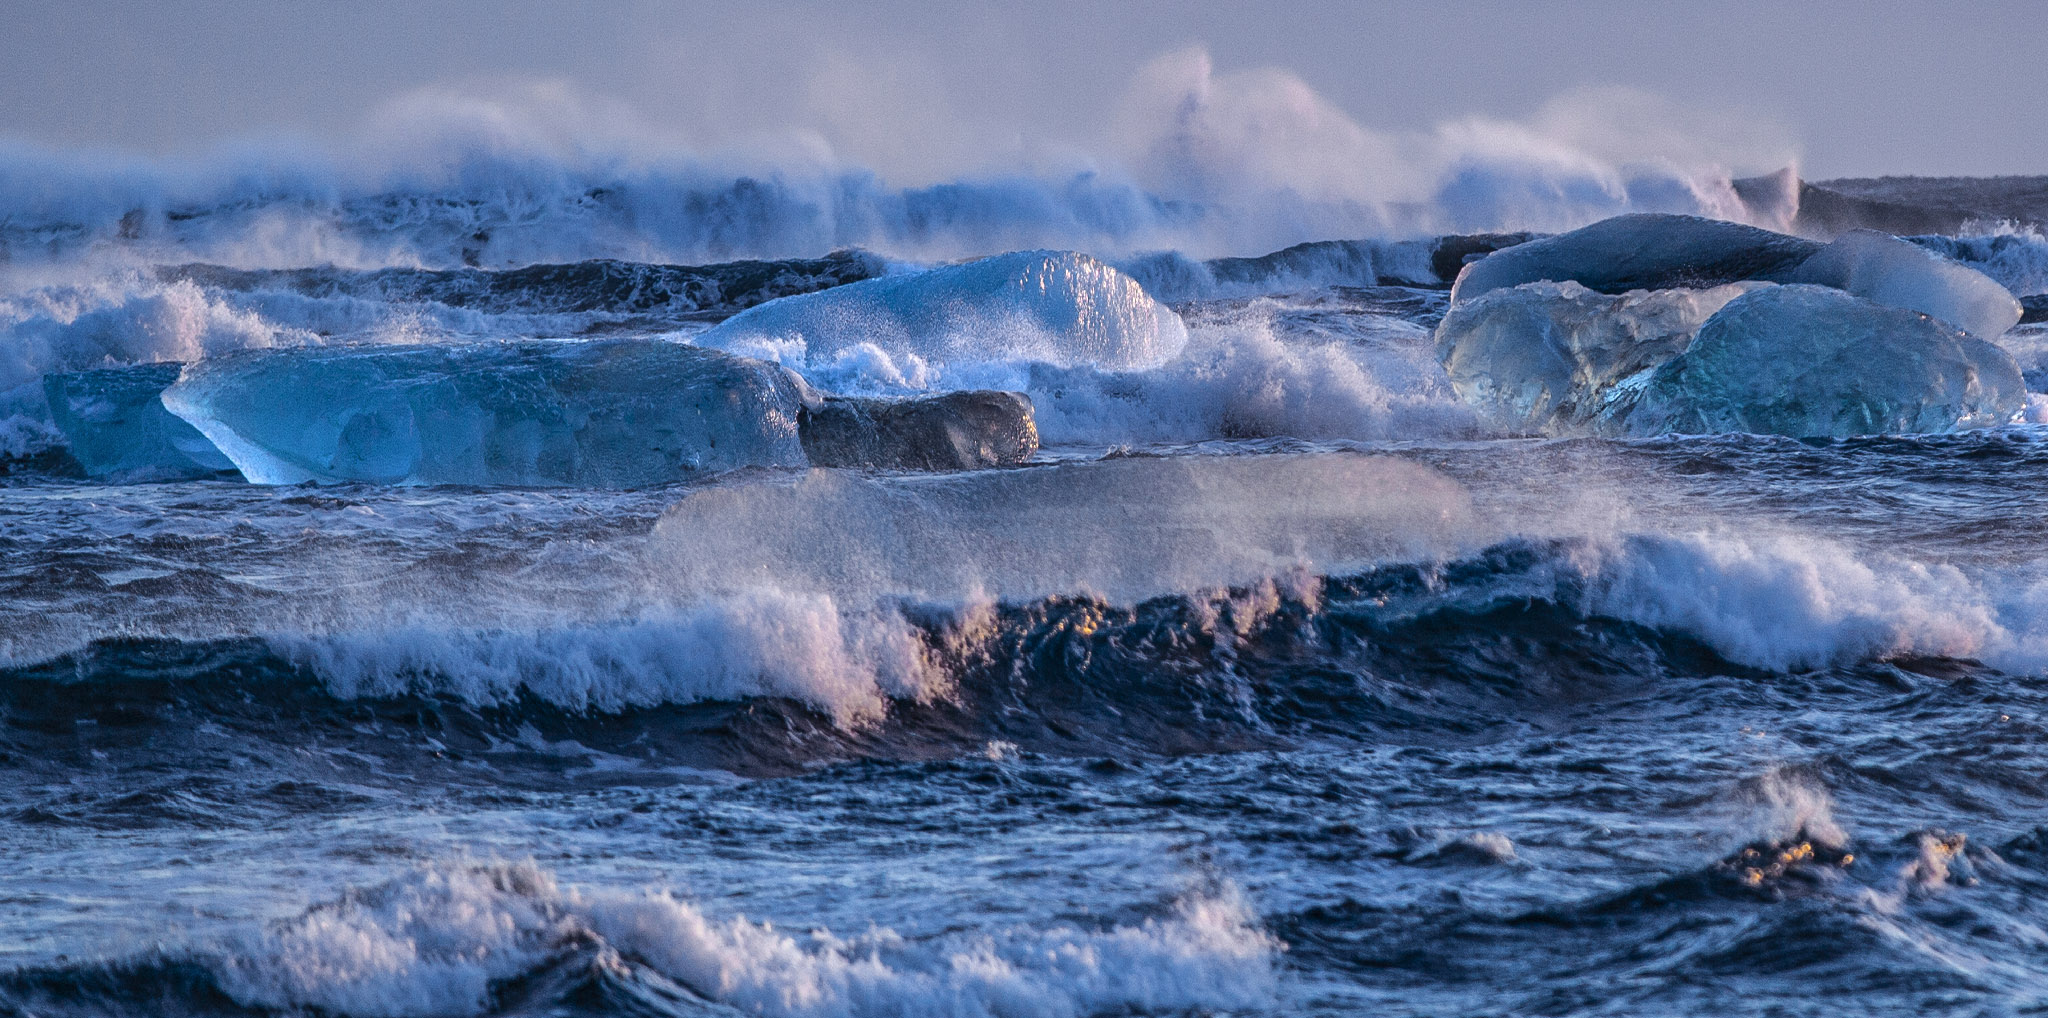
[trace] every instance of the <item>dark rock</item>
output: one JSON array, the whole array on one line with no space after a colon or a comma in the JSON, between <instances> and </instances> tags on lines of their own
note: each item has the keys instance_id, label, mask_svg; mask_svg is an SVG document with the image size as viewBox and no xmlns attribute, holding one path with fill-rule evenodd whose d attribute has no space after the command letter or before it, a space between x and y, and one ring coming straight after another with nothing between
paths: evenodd
<instances>
[{"instance_id":1,"label":"dark rock","mask_svg":"<svg viewBox=\"0 0 2048 1018\"><path fill-rule=\"evenodd\" d=\"M1802 189L1801 222L1794 224L1805 232L1826 227L1878 229L1896 234L1958 233L1971 221L1986 224L2006 221L2022 226L2048 226L2048 176L2006 176L1998 177L1894 177L1837 179L1806 184ZM1829 216L1850 221L1838 226Z\"/></svg>"},{"instance_id":2,"label":"dark rock","mask_svg":"<svg viewBox=\"0 0 2048 1018\"><path fill-rule=\"evenodd\" d=\"M2048 176L1966 177L1908 177L1848 178L1815 182L1800 180L1790 167L1766 176L1732 180L1732 188L1754 214L1789 222L1789 228L1798 235L1827 239L1856 229L1872 229L1900 236L1961 233L1971 221L1982 223L2006 222L2037 226L2048 225Z\"/></svg>"},{"instance_id":3,"label":"dark rock","mask_svg":"<svg viewBox=\"0 0 2048 1018\"><path fill-rule=\"evenodd\" d=\"M1447 235L1439 238L1432 252L1431 262L1432 270L1440 281L1438 285L1447 286L1454 282L1465 264L1486 256L1494 251L1522 244L1536 239L1541 235L1525 232L1512 233L1490 233L1463 235Z\"/></svg>"},{"instance_id":4,"label":"dark rock","mask_svg":"<svg viewBox=\"0 0 2048 1018\"><path fill-rule=\"evenodd\" d=\"M1872 229L1895 235L1930 234L1956 234L1971 216L1961 210L1857 196L1803 182L1800 187L1798 212L1793 225L1798 232L1811 236L1829 237L1859 229Z\"/></svg>"},{"instance_id":5,"label":"dark rock","mask_svg":"<svg viewBox=\"0 0 2048 1018\"><path fill-rule=\"evenodd\" d=\"M286 290L314 297L356 296L379 301L428 301L490 313L729 314L779 297L812 292L880 275L884 264L880 258L860 251L839 251L821 258L736 262L699 266L652 264L599 259L567 264L539 264L509 269L468 268L445 270L390 268L367 272L340 271L330 268L244 270L199 263L158 268L157 276L167 282L188 280L202 286L236 291ZM478 255L489 234L480 230L464 254Z\"/></svg>"},{"instance_id":6,"label":"dark rock","mask_svg":"<svg viewBox=\"0 0 2048 1018\"><path fill-rule=\"evenodd\" d=\"M805 453L815 466L923 470L969 469L1024 462L1036 452L1039 442L1032 403L1021 393L998 391L966 391L915 399L891 399L827 396L805 407L799 419L799 436Z\"/></svg>"}]
</instances>

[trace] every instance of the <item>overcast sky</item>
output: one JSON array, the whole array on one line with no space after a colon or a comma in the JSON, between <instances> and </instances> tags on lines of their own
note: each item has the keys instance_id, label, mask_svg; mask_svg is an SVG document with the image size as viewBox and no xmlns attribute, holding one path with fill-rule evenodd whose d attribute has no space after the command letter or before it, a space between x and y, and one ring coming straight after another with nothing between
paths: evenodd
<instances>
[{"instance_id":1,"label":"overcast sky","mask_svg":"<svg viewBox=\"0 0 2048 1018\"><path fill-rule=\"evenodd\" d=\"M1140 70L1165 54L1202 47L1220 75L1280 68L1372 132L1424 132L1469 117L1523 120L1588 87L1619 86L1663 98L1711 123L1733 169L1747 173L1790 148L1811 180L1845 175L2048 173L2047 16L2034 4L1804 2L1761 4L1366 2L995 3L561 3L539 0L480 3L138 3L68 0L14 5L0 34L0 135L64 147L123 148L168 155L254 137L348 137L375 111L423 89L479 94L544 85L579 97L567 119L597 121L690 149L742 148L791 132L810 132L843 157L898 177L941 176L1063 145L1086 147L1114 125L1111 113Z\"/></svg>"}]
</instances>

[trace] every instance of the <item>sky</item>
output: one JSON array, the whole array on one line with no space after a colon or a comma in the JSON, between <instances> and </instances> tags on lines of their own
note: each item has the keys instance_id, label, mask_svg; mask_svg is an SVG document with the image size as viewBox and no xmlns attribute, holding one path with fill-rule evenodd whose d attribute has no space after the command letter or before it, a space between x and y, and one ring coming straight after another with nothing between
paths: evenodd
<instances>
[{"instance_id":1,"label":"sky","mask_svg":"<svg viewBox=\"0 0 2048 1018\"><path fill-rule=\"evenodd\" d=\"M1709 3L1269 2L947 4L551 2L151 3L16 3L0 36L0 137L52 147L172 156L273 138L376 139L365 126L426 104L439 116L494 116L506 97L571 144L593 137L707 152L825 151L901 183L921 183L998 166L1054 161L1115 146L1153 78L1194 75L1238 96L1247 108L1292 104L1295 123L1328 124L1378 140L1440 135L1480 122L1561 123L1581 145L1697 149L1739 173L1765 172L1794 159L1809 180L1842 176L2048 173L2048 77L2036 69L2048 27L2034 6L2016 3Z\"/></svg>"}]
</instances>

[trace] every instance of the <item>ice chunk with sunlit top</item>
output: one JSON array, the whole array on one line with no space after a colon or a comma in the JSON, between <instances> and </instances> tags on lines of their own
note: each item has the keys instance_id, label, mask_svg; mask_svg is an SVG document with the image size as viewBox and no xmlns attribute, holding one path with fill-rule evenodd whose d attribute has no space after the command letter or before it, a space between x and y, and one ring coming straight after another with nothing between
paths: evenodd
<instances>
[{"instance_id":1,"label":"ice chunk with sunlit top","mask_svg":"<svg viewBox=\"0 0 2048 1018\"><path fill-rule=\"evenodd\" d=\"M1985 339L1995 339L2016 324L2024 313L2020 303L2005 286L1976 270L1920 246L1877 231L1856 230L1838 238L1798 267L1790 281L1830 286L1881 304L1923 312Z\"/></svg>"},{"instance_id":2,"label":"ice chunk with sunlit top","mask_svg":"<svg viewBox=\"0 0 2048 1018\"><path fill-rule=\"evenodd\" d=\"M1742 432L1808 437L1944 432L2009 423L2027 404L2019 367L2004 349L1918 312L1881 305L1826 286L1791 285L1762 288L1736 298L1705 322L1686 351L1643 379L1638 393L1625 381L1600 422L1603 432L1624 435Z\"/></svg>"},{"instance_id":3,"label":"ice chunk with sunlit top","mask_svg":"<svg viewBox=\"0 0 2048 1018\"><path fill-rule=\"evenodd\" d=\"M1688 215L1634 214L1610 218L1571 232L1498 250L1464 267L1452 290L1453 306L1493 291L1538 281L1575 282L1598 292L1617 294L1639 289L1706 288L1743 280L1786 281L1800 264L1822 248L1819 243L1749 226Z\"/></svg>"},{"instance_id":4,"label":"ice chunk with sunlit top","mask_svg":"<svg viewBox=\"0 0 2048 1018\"><path fill-rule=\"evenodd\" d=\"M911 273L881 277L759 305L696 337L696 343L777 360L803 370L827 368L847 355L866 351L889 360L889 374L913 389L933 385L955 389L963 372L998 363L1033 363L1124 370L1154 367L1175 357L1186 343L1187 332L1179 316L1150 297L1136 280L1092 257L1070 252L1024 251Z\"/></svg>"},{"instance_id":5,"label":"ice chunk with sunlit top","mask_svg":"<svg viewBox=\"0 0 2048 1018\"><path fill-rule=\"evenodd\" d=\"M1438 355L1456 392L1494 426L1509 432L1564 434L1586 431L1604 406L1606 396L1616 382L1682 354L1707 318L1742 293L1768 283L1736 283L1709 289L1640 291L1612 297L1570 282L1534 282L1492 292L1451 309L1436 330Z\"/></svg>"}]
</instances>

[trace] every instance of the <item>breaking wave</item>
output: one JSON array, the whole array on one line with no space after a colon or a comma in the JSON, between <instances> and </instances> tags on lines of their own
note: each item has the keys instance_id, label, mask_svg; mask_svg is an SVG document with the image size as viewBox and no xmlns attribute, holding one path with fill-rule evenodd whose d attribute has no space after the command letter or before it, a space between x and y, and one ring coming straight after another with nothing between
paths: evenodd
<instances>
[{"instance_id":1,"label":"breaking wave","mask_svg":"<svg viewBox=\"0 0 2048 1018\"><path fill-rule=\"evenodd\" d=\"M1276 997L1278 944L1232 891L1185 898L1164 915L1130 926L988 929L916 939L879 927L842 936L823 929L793 930L742 916L721 917L667 890L635 894L576 890L532 863L431 865L378 886L362 888L214 949L71 969L16 971L0 975L0 993L36 1010L133 1006L139 999L257 1014L304 1010L365 1018L409 1018L570 1008L608 1013L695 1014L712 1004L750 1014L786 1016L900 1014L1083 1016L1118 1011L1145 1012L1263 1007Z\"/></svg>"},{"instance_id":2,"label":"breaking wave","mask_svg":"<svg viewBox=\"0 0 2048 1018\"><path fill-rule=\"evenodd\" d=\"M1702 534L1510 542L1432 562L1384 565L1349 575L1284 574L1249 583L1124 602L1066 594L953 603L758 593L729 597L688 613L618 625L484 629L456 625L212 639L108 639L37 662L10 664L0 701L19 726L12 747L30 758L72 752L73 721L104 716L123 730L225 725L260 743L308 725L370 752L410 760L417 743L360 739L365 711L407 730L431 716L434 746L485 756L545 735L646 762L778 774L836 759L955 757L996 741L1059 754L1211 751L1283 744L1299 738L1408 738L1510 725L1605 689L1684 702L1702 684L1770 679L1835 689L1903 661L1939 661L1962 674L1989 668L2030 675L2044 666L2048 583L2012 584L1805 539ZM135 752L168 751L146 739ZM61 740L38 748L44 728Z\"/></svg>"}]
</instances>

